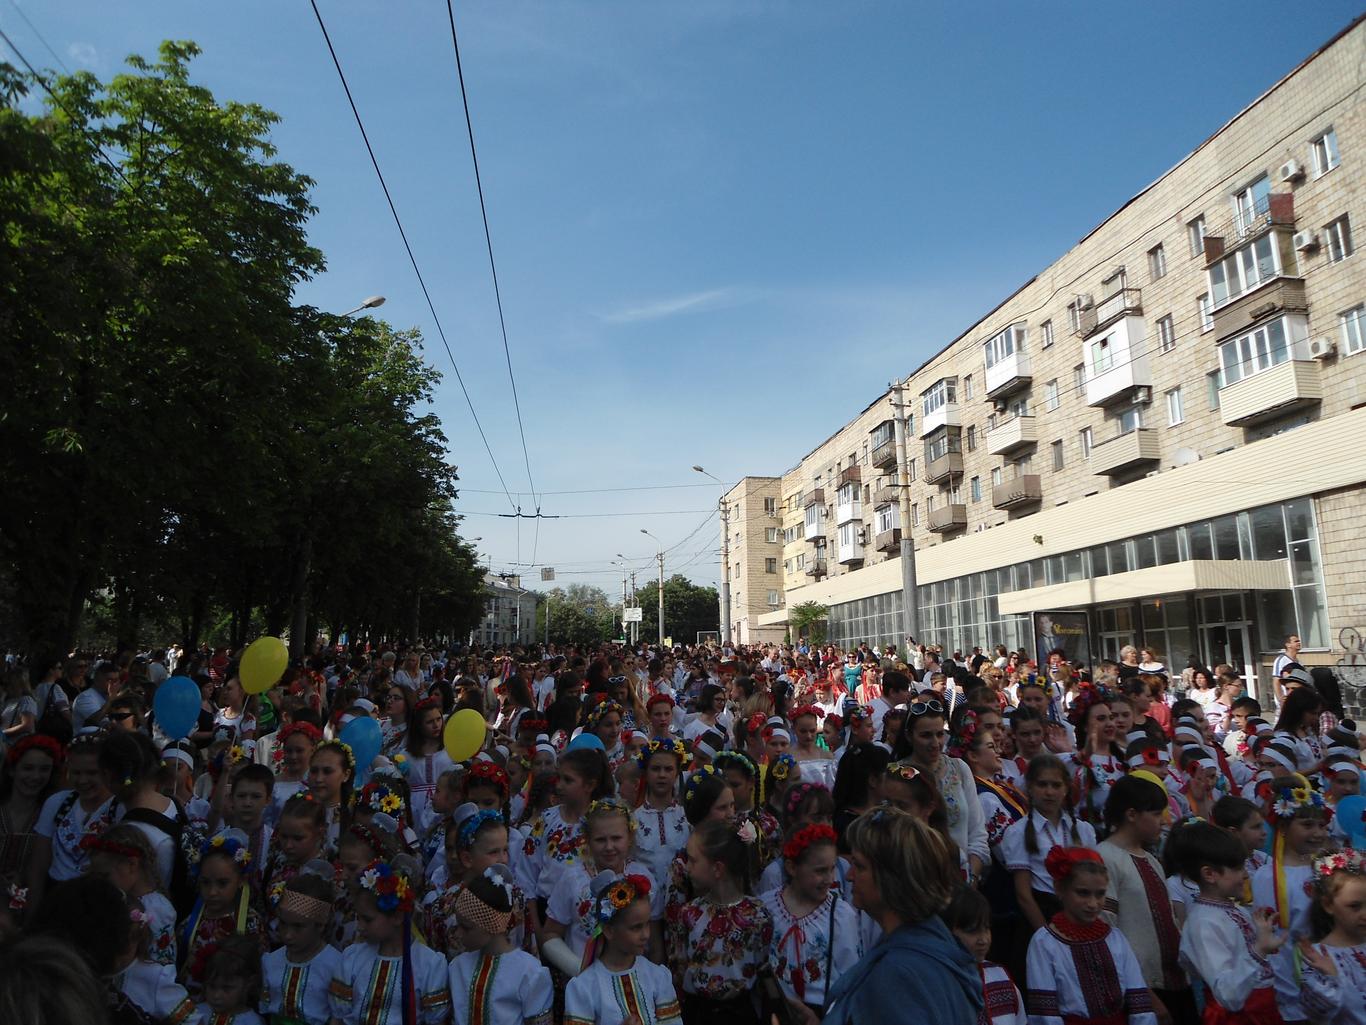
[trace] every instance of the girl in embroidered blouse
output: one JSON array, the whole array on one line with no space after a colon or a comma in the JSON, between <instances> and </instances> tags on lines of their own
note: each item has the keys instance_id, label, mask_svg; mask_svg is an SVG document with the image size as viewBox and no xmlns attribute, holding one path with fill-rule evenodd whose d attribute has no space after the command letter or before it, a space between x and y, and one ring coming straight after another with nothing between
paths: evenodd
<instances>
[{"instance_id":1,"label":"girl in embroidered blouse","mask_svg":"<svg viewBox=\"0 0 1366 1025\"><path fill-rule=\"evenodd\" d=\"M407 763L406 777L411 791L411 807L415 826L420 832L430 829L437 817L431 806L439 782L444 773L453 768L454 763L445 751L442 736L444 721L441 702L438 697L430 697L416 703L409 716L411 725L405 736L403 753Z\"/></svg>"},{"instance_id":2,"label":"girl in embroidered blouse","mask_svg":"<svg viewBox=\"0 0 1366 1025\"><path fill-rule=\"evenodd\" d=\"M255 1009L261 993L261 951L258 943L246 936L231 936L223 939L211 948L205 948L199 966L204 997L200 1010L206 1025L264 1025L264 1020Z\"/></svg>"},{"instance_id":3,"label":"girl in embroidered blouse","mask_svg":"<svg viewBox=\"0 0 1366 1025\"><path fill-rule=\"evenodd\" d=\"M286 885L277 914L278 934L282 945L266 955L262 964L261 1010L274 1021L291 1025L326 1025L330 1015L327 997L328 986L341 959L341 953L327 942L332 925L333 882L317 874L300 874Z\"/></svg>"},{"instance_id":4,"label":"girl in embroidered blouse","mask_svg":"<svg viewBox=\"0 0 1366 1025\"><path fill-rule=\"evenodd\" d=\"M160 890L160 882L154 849L144 832L131 823L120 823L112 826L102 834L85 838L81 843L89 856L88 875L105 878L131 898L140 900L149 920L147 924L150 936L148 950L149 959L159 964L173 966L177 963L176 912L170 901Z\"/></svg>"},{"instance_id":5,"label":"girl in embroidered blouse","mask_svg":"<svg viewBox=\"0 0 1366 1025\"><path fill-rule=\"evenodd\" d=\"M326 841L328 849L334 851L336 841L349 823L356 766L354 757L349 746L339 741L333 740L321 743L315 750L309 762L308 785L312 798L323 807L326 816L327 830Z\"/></svg>"},{"instance_id":6,"label":"girl in embroidered blouse","mask_svg":"<svg viewBox=\"0 0 1366 1025\"><path fill-rule=\"evenodd\" d=\"M1103 808L1111 785L1128 771L1123 752L1116 742L1116 727L1109 702L1109 692L1084 683L1078 690L1068 711L1068 717L1079 739L1078 749L1065 759L1073 766L1074 800L1078 808L1080 817L1098 830L1104 829Z\"/></svg>"},{"instance_id":7,"label":"girl in embroidered blouse","mask_svg":"<svg viewBox=\"0 0 1366 1025\"><path fill-rule=\"evenodd\" d=\"M66 778L70 789L54 793L47 799L37 820L28 881L30 906L37 906L47 885L68 880L81 874L89 858L80 845L86 834L97 835L110 825L114 811L114 802L98 766L99 742L96 735L85 735L74 739L67 751Z\"/></svg>"},{"instance_id":8,"label":"girl in embroidered blouse","mask_svg":"<svg viewBox=\"0 0 1366 1025\"><path fill-rule=\"evenodd\" d=\"M774 923L774 942L768 960L787 998L805 1003L817 1015L823 1014L827 994L836 979L855 964L863 954L857 914L849 903L841 899L835 883L837 858L835 830L827 824L813 824L791 832L782 852L786 884L779 890L768 892L761 897Z\"/></svg>"},{"instance_id":9,"label":"girl in embroidered blouse","mask_svg":"<svg viewBox=\"0 0 1366 1025\"><path fill-rule=\"evenodd\" d=\"M591 801L610 795L612 789L607 762L602 751L580 748L565 753L560 760L556 790L560 804L548 807L536 820L525 843L529 877L536 880L536 898L547 898L566 869L580 858L585 841L583 834L583 817Z\"/></svg>"},{"instance_id":10,"label":"girl in embroidered blouse","mask_svg":"<svg viewBox=\"0 0 1366 1025\"><path fill-rule=\"evenodd\" d=\"M673 737L653 738L640 758L641 773L634 813L636 845L639 858L650 870L652 877L661 887L667 879L669 866L675 855L686 844L690 829L679 798L680 773L687 754L682 742Z\"/></svg>"},{"instance_id":11,"label":"girl in embroidered blouse","mask_svg":"<svg viewBox=\"0 0 1366 1025\"><path fill-rule=\"evenodd\" d=\"M1029 929L1042 929L1050 916L1060 909L1051 874L1047 872L1045 858L1054 847L1072 844L1086 846L1095 845L1095 832L1088 823L1079 822L1072 812L1070 779L1064 763L1055 755L1043 754L1032 759L1026 773L1026 793L1030 801L1030 813L1008 828L1001 842L1003 859L1014 878L1016 898Z\"/></svg>"},{"instance_id":12,"label":"girl in embroidered blouse","mask_svg":"<svg viewBox=\"0 0 1366 1025\"><path fill-rule=\"evenodd\" d=\"M179 952L182 963L182 981L193 996L198 994L200 980L194 976L203 968L201 951L235 935L249 936L259 952L265 939L259 914L251 903L250 888L246 881L251 858L245 835L238 830L225 830L205 842L200 849L198 861L194 868L197 878L198 897L189 915L181 924Z\"/></svg>"},{"instance_id":13,"label":"girl in embroidered blouse","mask_svg":"<svg viewBox=\"0 0 1366 1025\"><path fill-rule=\"evenodd\" d=\"M321 730L311 722L297 721L283 726L278 733L274 750L277 761L272 796L272 805L267 818L272 826L277 823L285 805L292 796L308 789L307 778L311 758L317 746L323 739Z\"/></svg>"},{"instance_id":14,"label":"girl in embroidered blouse","mask_svg":"<svg viewBox=\"0 0 1366 1025\"><path fill-rule=\"evenodd\" d=\"M1366 990L1366 852L1348 849L1318 857L1314 862L1314 903L1311 909L1311 933L1317 941L1300 940L1300 953L1304 964L1302 1005L1311 1020L1322 1025L1360 1025L1366 1021L1366 1007L1362 995Z\"/></svg>"},{"instance_id":15,"label":"girl in embroidered blouse","mask_svg":"<svg viewBox=\"0 0 1366 1025\"><path fill-rule=\"evenodd\" d=\"M961 759L944 752L946 717L945 706L937 699L921 699L912 702L908 708L909 715L902 737L902 742L895 750L896 755L909 759L914 765L934 778L944 803L950 834L956 846L966 854L969 878L974 881L982 876L991 856L982 811L970 769Z\"/></svg>"},{"instance_id":16,"label":"girl in embroidered blouse","mask_svg":"<svg viewBox=\"0 0 1366 1025\"><path fill-rule=\"evenodd\" d=\"M983 986L984 1007L978 1025L1026 1025L1025 1006L1020 992L1005 967L987 959L992 943L992 905L982 893L971 887L964 886L959 889L942 916L958 943L976 960Z\"/></svg>"},{"instance_id":17,"label":"girl in embroidered blouse","mask_svg":"<svg viewBox=\"0 0 1366 1025\"><path fill-rule=\"evenodd\" d=\"M327 831L327 809L310 791L293 796L286 803L272 835L271 850L262 883L268 910L284 884L296 874L302 866L311 861L323 858Z\"/></svg>"},{"instance_id":18,"label":"girl in embroidered blouse","mask_svg":"<svg viewBox=\"0 0 1366 1025\"><path fill-rule=\"evenodd\" d=\"M767 960L774 930L770 914L760 901L748 894L757 856L758 831L751 821L737 827L731 822L711 820L696 828L686 847L687 873L696 897L681 908L674 924L682 956L670 962L681 983L684 1022L693 1025L755 1025L759 1022L750 993L760 968Z\"/></svg>"},{"instance_id":19,"label":"girl in embroidered blouse","mask_svg":"<svg viewBox=\"0 0 1366 1025\"><path fill-rule=\"evenodd\" d=\"M455 1025L551 1025L553 993L549 971L530 954L518 948L511 934L521 916L519 894L505 865L495 865L476 874L460 888L452 906L452 934L456 945L463 951L451 960L448 972L450 999Z\"/></svg>"},{"instance_id":20,"label":"girl in embroidered blouse","mask_svg":"<svg viewBox=\"0 0 1366 1025\"><path fill-rule=\"evenodd\" d=\"M1045 864L1054 881L1061 908L1030 941L1027 960L1028 1025L1157 1025L1151 996L1133 950L1124 935L1102 920L1109 876L1100 855L1089 847L1057 847L1049 852Z\"/></svg>"},{"instance_id":21,"label":"girl in embroidered blouse","mask_svg":"<svg viewBox=\"0 0 1366 1025\"><path fill-rule=\"evenodd\" d=\"M650 881L641 875L604 873L594 878L590 913L600 934L594 941L592 963L567 985L564 1025L663 1025L681 1025L680 1008L669 969L646 959L645 951L652 941Z\"/></svg>"}]
</instances>

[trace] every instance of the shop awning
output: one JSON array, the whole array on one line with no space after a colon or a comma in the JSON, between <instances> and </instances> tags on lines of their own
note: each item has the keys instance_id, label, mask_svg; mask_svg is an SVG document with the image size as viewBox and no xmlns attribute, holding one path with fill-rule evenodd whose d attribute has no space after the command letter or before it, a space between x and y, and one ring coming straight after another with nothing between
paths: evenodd
<instances>
[{"instance_id":1,"label":"shop awning","mask_svg":"<svg viewBox=\"0 0 1366 1025\"><path fill-rule=\"evenodd\" d=\"M999 609L1002 614L1025 614L1041 610L1079 608L1092 605L1196 591L1255 591L1288 589L1291 585L1289 562L1283 559L1270 561L1240 560L1193 560L1146 568L1112 575L1043 586L999 595Z\"/></svg>"}]
</instances>

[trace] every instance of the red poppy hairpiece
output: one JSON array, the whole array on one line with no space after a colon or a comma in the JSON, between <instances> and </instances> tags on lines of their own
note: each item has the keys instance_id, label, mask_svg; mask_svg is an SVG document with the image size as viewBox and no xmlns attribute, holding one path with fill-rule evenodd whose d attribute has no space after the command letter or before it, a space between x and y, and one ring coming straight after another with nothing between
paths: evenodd
<instances>
[{"instance_id":1,"label":"red poppy hairpiece","mask_svg":"<svg viewBox=\"0 0 1366 1025\"><path fill-rule=\"evenodd\" d=\"M832 827L824 824L812 824L803 828L784 844L782 851L784 859L797 861L808 847L818 843L836 843L837 835Z\"/></svg>"},{"instance_id":2,"label":"red poppy hairpiece","mask_svg":"<svg viewBox=\"0 0 1366 1025\"><path fill-rule=\"evenodd\" d=\"M528 717L524 717L518 721L518 732L527 731L531 731L537 735L548 732L549 726L548 720L544 719Z\"/></svg>"},{"instance_id":3,"label":"red poppy hairpiece","mask_svg":"<svg viewBox=\"0 0 1366 1025\"><path fill-rule=\"evenodd\" d=\"M1045 859L1045 868L1055 882L1062 882L1069 878L1080 864L1091 863L1104 867L1104 862L1100 854L1093 849L1085 847L1070 847L1054 846Z\"/></svg>"},{"instance_id":4,"label":"red poppy hairpiece","mask_svg":"<svg viewBox=\"0 0 1366 1025\"><path fill-rule=\"evenodd\" d=\"M792 711L789 717L791 722L795 723L798 718L809 715L815 717L819 723L822 716L822 710L814 705L809 704L800 706Z\"/></svg>"},{"instance_id":5,"label":"red poppy hairpiece","mask_svg":"<svg viewBox=\"0 0 1366 1025\"><path fill-rule=\"evenodd\" d=\"M434 708L440 710L442 709L442 699L438 696L430 696L419 701L415 704L413 709L414 713L421 713Z\"/></svg>"},{"instance_id":6,"label":"red poppy hairpiece","mask_svg":"<svg viewBox=\"0 0 1366 1025\"><path fill-rule=\"evenodd\" d=\"M750 716L746 723L747 732L751 735L757 734L762 731L767 721L767 716L761 712L757 712Z\"/></svg>"},{"instance_id":7,"label":"red poppy hairpiece","mask_svg":"<svg viewBox=\"0 0 1366 1025\"><path fill-rule=\"evenodd\" d=\"M282 748L284 743L293 735L303 735L315 746L323 740L323 733L312 723L300 721L290 723L278 731L278 746Z\"/></svg>"},{"instance_id":8,"label":"red poppy hairpiece","mask_svg":"<svg viewBox=\"0 0 1366 1025\"><path fill-rule=\"evenodd\" d=\"M841 716L836 713L831 713L825 717L825 725L833 725L836 730L842 730L844 724Z\"/></svg>"},{"instance_id":9,"label":"red poppy hairpiece","mask_svg":"<svg viewBox=\"0 0 1366 1025\"><path fill-rule=\"evenodd\" d=\"M98 834L86 834L81 840L79 845L82 850L92 853L105 853L131 860L140 861L144 855L143 851L134 846L109 840Z\"/></svg>"},{"instance_id":10,"label":"red poppy hairpiece","mask_svg":"<svg viewBox=\"0 0 1366 1025\"><path fill-rule=\"evenodd\" d=\"M667 694L661 693L656 693L649 698L646 702L646 709L650 711L655 704L665 704L671 709L676 706L673 698Z\"/></svg>"},{"instance_id":11,"label":"red poppy hairpiece","mask_svg":"<svg viewBox=\"0 0 1366 1025\"><path fill-rule=\"evenodd\" d=\"M465 776L465 787L467 792L469 786L479 783L489 783L496 786L506 795L511 785L506 771L495 763L485 759L478 759L472 763Z\"/></svg>"},{"instance_id":12,"label":"red poppy hairpiece","mask_svg":"<svg viewBox=\"0 0 1366 1025\"><path fill-rule=\"evenodd\" d=\"M12 767L27 753L35 749L40 750L49 755L58 766L62 761L64 753L62 746L54 739L43 734L30 734L22 739L10 749L6 757L6 764Z\"/></svg>"}]
</instances>

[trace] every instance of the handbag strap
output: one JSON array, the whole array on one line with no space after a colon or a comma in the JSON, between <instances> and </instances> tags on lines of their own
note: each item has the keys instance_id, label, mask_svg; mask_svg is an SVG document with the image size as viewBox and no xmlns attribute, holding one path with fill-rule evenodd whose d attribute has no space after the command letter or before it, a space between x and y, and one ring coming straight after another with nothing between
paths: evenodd
<instances>
[{"instance_id":1,"label":"handbag strap","mask_svg":"<svg viewBox=\"0 0 1366 1025\"><path fill-rule=\"evenodd\" d=\"M840 898L838 893L832 891L832 895L827 934L827 950L822 1007L822 1017L828 1011L831 991L833 984L831 974L835 941L835 910Z\"/></svg>"}]
</instances>

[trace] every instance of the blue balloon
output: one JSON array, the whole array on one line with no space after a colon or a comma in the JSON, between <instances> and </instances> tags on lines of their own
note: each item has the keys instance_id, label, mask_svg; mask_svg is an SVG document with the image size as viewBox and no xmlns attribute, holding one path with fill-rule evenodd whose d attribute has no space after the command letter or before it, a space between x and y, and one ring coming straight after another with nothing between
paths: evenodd
<instances>
[{"instance_id":1,"label":"blue balloon","mask_svg":"<svg viewBox=\"0 0 1366 1025\"><path fill-rule=\"evenodd\" d=\"M566 750L590 749L600 750L605 752L605 746L600 738L595 734L587 732L583 732L571 740L567 746Z\"/></svg>"},{"instance_id":2,"label":"blue balloon","mask_svg":"<svg viewBox=\"0 0 1366 1025\"><path fill-rule=\"evenodd\" d=\"M348 722L339 735L339 739L350 747L355 760L356 770L356 785L362 784L368 777L371 764L381 751L383 739L381 727L377 721L368 717L360 716Z\"/></svg>"},{"instance_id":3,"label":"blue balloon","mask_svg":"<svg viewBox=\"0 0 1366 1025\"><path fill-rule=\"evenodd\" d=\"M1366 845L1366 796L1356 795L1342 798L1337 803L1335 809L1335 817L1354 846L1359 848Z\"/></svg>"},{"instance_id":4,"label":"blue balloon","mask_svg":"<svg viewBox=\"0 0 1366 1025\"><path fill-rule=\"evenodd\" d=\"M170 739L179 740L189 736L197 723L201 704L200 688L190 678L183 676L174 676L161 683L153 695L153 709L156 721L163 733Z\"/></svg>"}]
</instances>

